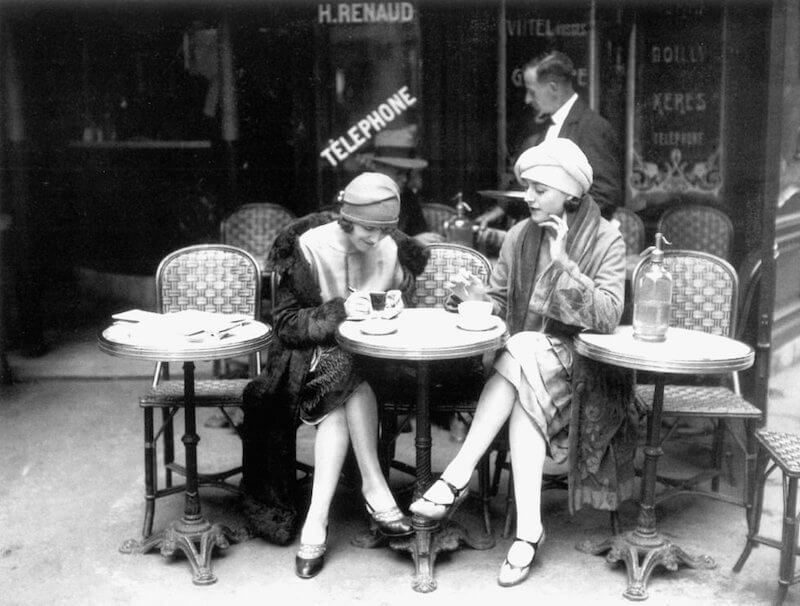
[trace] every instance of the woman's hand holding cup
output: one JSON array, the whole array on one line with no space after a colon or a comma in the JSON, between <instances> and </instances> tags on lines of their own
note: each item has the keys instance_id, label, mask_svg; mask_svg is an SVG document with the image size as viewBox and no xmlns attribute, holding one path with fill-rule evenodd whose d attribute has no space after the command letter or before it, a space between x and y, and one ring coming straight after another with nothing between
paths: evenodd
<instances>
[{"instance_id":1,"label":"woman's hand holding cup","mask_svg":"<svg viewBox=\"0 0 800 606\"><path fill-rule=\"evenodd\" d=\"M456 276L452 278L450 283L451 295L461 301L479 300L487 300L487 288L483 281L466 270L461 268Z\"/></svg>"},{"instance_id":2,"label":"woman's hand holding cup","mask_svg":"<svg viewBox=\"0 0 800 606\"><path fill-rule=\"evenodd\" d=\"M371 306L369 294L363 291L353 291L347 298L344 303L345 311L348 318L364 318L370 315L371 310Z\"/></svg>"},{"instance_id":3,"label":"woman's hand holding cup","mask_svg":"<svg viewBox=\"0 0 800 606\"><path fill-rule=\"evenodd\" d=\"M404 308L401 290L394 289L386 292L386 297L385 310L380 316L386 319L390 319L396 317Z\"/></svg>"}]
</instances>

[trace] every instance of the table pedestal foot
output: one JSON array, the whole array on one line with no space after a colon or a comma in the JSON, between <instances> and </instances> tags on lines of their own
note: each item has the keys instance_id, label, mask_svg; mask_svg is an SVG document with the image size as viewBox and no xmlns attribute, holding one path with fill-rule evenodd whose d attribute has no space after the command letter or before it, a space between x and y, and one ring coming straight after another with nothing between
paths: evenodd
<instances>
[{"instance_id":1,"label":"table pedestal foot","mask_svg":"<svg viewBox=\"0 0 800 606\"><path fill-rule=\"evenodd\" d=\"M716 562L709 556L691 556L660 534L645 536L634 530L599 541L584 541L575 546L581 552L597 555L607 552L606 559L609 563L625 562L628 585L622 596L628 599L638 601L647 599L647 582L653 570L658 566L662 566L671 571L676 571L681 564L694 568L711 569L716 568Z\"/></svg>"},{"instance_id":2,"label":"table pedestal foot","mask_svg":"<svg viewBox=\"0 0 800 606\"><path fill-rule=\"evenodd\" d=\"M165 530L140 541L129 539L120 547L120 552L144 554L158 547L163 557L173 557L178 550L184 553L192 569L192 582L197 585L207 585L215 583L217 579L211 568L211 559L213 548L226 549L232 543L239 542L243 537L220 524L211 524L204 519L189 520L185 519L171 523Z\"/></svg>"},{"instance_id":3,"label":"table pedestal foot","mask_svg":"<svg viewBox=\"0 0 800 606\"><path fill-rule=\"evenodd\" d=\"M473 537L464 527L459 524L451 522L441 528L436 522L418 521L415 516L414 523L415 533L407 538L390 540L390 548L411 553L415 566L414 576L412 580L412 587L416 592L427 593L434 591L437 586L433 571L436 558L439 553L457 551L462 545L478 550L491 549L495 544L493 536L487 536L480 538Z\"/></svg>"}]
</instances>

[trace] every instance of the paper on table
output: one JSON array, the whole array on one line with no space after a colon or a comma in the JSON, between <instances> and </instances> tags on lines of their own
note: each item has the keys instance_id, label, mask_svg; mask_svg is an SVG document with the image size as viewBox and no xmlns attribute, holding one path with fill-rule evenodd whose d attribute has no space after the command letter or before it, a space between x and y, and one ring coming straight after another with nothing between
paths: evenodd
<instances>
[{"instance_id":1,"label":"paper on table","mask_svg":"<svg viewBox=\"0 0 800 606\"><path fill-rule=\"evenodd\" d=\"M149 332L157 331L175 336L181 336L214 337L251 321L251 317L244 314L221 314L196 310L186 310L165 314L159 314L135 309L112 316L114 319L132 323L136 331Z\"/></svg>"}]
</instances>

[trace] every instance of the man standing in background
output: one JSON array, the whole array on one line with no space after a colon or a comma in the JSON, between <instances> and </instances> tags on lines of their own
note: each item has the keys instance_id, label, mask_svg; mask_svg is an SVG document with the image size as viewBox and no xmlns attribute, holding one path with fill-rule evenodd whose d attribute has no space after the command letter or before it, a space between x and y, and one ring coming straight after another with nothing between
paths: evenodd
<instances>
[{"instance_id":1,"label":"man standing in background","mask_svg":"<svg viewBox=\"0 0 800 606\"><path fill-rule=\"evenodd\" d=\"M567 55L558 50L529 61L523 68L523 78L526 90L525 103L533 108L538 128L524 139L518 150L513 153L514 159L523 151L544 141L559 137L570 139L581 148L593 169L594 181L589 192L599 206L604 217L610 219L615 209L623 204L622 184L622 153L618 138L609 122L588 107L587 103L578 96L573 83L575 72L573 63ZM482 227L504 215L505 211L496 205L477 218L476 222ZM508 209L509 215L516 215L515 203L522 206L520 216L527 216L528 210L522 200L510 200Z\"/></svg>"}]
</instances>

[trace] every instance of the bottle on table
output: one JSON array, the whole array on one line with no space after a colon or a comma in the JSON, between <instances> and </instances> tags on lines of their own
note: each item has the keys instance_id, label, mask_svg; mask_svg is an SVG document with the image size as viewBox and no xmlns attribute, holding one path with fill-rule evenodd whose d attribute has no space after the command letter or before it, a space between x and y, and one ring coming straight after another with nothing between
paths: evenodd
<instances>
[{"instance_id":1,"label":"bottle on table","mask_svg":"<svg viewBox=\"0 0 800 606\"><path fill-rule=\"evenodd\" d=\"M474 240L474 231L473 223L466 213L471 212L471 208L467 203L463 201L461 191L457 195L457 202L455 207L456 213L456 217L445 222L444 227L447 242L459 244L473 248Z\"/></svg>"},{"instance_id":2,"label":"bottle on table","mask_svg":"<svg viewBox=\"0 0 800 606\"><path fill-rule=\"evenodd\" d=\"M647 248L642 254L647 257L637 274L633 294L633 332L634 338L645 341L658 342L665 340L670 318L673 281L671 274L664 268L662 243L669 244L660 232L655 235L655 246Z\"/></svg>"}]
</instances>

